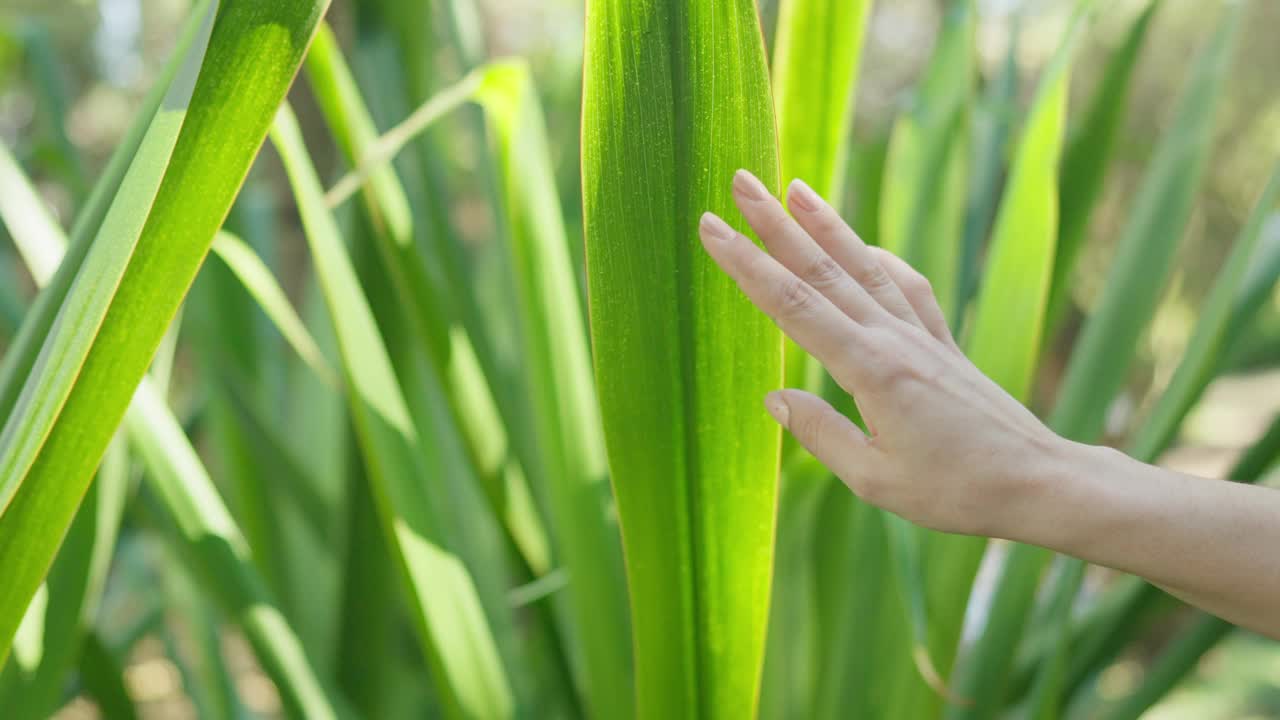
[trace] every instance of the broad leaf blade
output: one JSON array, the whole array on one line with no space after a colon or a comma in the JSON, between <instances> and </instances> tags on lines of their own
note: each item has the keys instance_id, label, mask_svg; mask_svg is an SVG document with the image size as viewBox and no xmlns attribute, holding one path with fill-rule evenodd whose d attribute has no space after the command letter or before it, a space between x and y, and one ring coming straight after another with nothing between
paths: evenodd
<instances>
[{"instance_id":1,"label":"broad leaf blade","mask_svg":"<svg viewBox=\"0 0 1280 720\"><path fill-rule=\"evenodd\" d=\"M778 166L772 100L754 0L636 3L629 0L591 0L588 5L584 100L583 181L590 314L596 372L613 483L622 526L633 613L640 718L743 717L753 716L767 620L780 433L763 410L762 397L782 381L782 336L700 249L697 221L704 211L714 211L743 228L729 191L733 171L746 167L777 190Z\"/></svg>"}]
</instances>

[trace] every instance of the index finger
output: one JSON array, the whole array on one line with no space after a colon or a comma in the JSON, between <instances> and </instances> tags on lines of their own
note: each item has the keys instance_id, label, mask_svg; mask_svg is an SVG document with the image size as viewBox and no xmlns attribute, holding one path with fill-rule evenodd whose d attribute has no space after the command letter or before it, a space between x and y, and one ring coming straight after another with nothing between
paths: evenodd
<instances>
[{"instance_id":1,"label":"index finger","mask_svg":"<svg viewBox=\"0 0 1280 720\"><path fill-rule=\"evenodd\" d=\"M731 276L755 305L775 320L784 332L813 355L834 373L851 370L850 358L856 354L849 351L864 328L834 306L830 301L713 213L705 213L700 224L700 233L706 250L725 272Z\"/></svg>"}]
</instances>

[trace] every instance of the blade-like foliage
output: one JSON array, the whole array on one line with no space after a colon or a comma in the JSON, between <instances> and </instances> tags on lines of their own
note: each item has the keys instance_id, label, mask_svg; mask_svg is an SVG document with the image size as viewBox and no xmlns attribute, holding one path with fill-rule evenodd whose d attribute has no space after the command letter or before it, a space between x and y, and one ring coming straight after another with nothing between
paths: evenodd
<instances>
[{"instance_id":1,"label":"blade-like foliage","mask_svg":"<svg viewBox=\"0 0 1280 720\"><path fill-rule=\"evenodd\" d=\"M183 126L217 13L218 3L214 1L202 10L204 17L199 37L193 44L140 145L137 154L84 262L89 269L80 273L67 294L63 306L0 436L0 514L5 510L31 470L75 384L77 374L92 349L96 335L112 305L114 291L124 275L163 180ZM42 259L33 269L42 279L50 277L55 266Z\"/></svg>"},{"instance_id":2,"label":"blade-like foliage","mask_svg":"<svg viewBox=\"0 0 1280 720\"><path fill-rule=\"evenodd\" d=\"M975 152L968 184L969 192L963 233L954 327L957 332L962 332L967 308L979 285L980 267L979 260L998 206L1011 137L1018 111L1017 100L1019 80L1018 52L1019 44L1019 16L1015 15L1010 23L1007 52L995 76L987 81L986 88L972 110L972 122L975 132L973 143Z\"/></svg>"},{"instance_id":3,"label":"blade-like foliage","mask_svg":"<svg viewBox=\"0 0 1280 720\"><path fill-rule=\"evenodd\" d=\"M1144 181L1135 208L1124 231L1098 307L1092 313L1069 364L1060 397L1048 424L1065 437L1086 442L1095 440L1101 432L1107 409L1122 385L1132 361L1140 332L1152 315L1194 199L1194 192L1203 170L1220 80L1225 72L1242 5L1229 6L1209 46L1198 59L1172 128L1164 137ZM1006 560L987 625L973 663L974 687L981 687L982 703L973 712L984 712L999 707L1013 658L1026 627L1042 573L1052 554L1044 549L1015 544Z\"/></svg>"},{"instance_id":4,"label":"blade-like foliage","mask_svg":"<svg viewBox=\"0 0 1280 720\"><path fill-rule=\"evenodd\" d=\"M1232 334L1242 329L1241 324L1233 321L1250 263L1257 258L1257 250L1266 220L1280 199L1280 166L1278 166L1241 232L1200 313L1191 338L1173 377L1148 418L1130 442L1127 453L1144 462L1155 462L1173 441L1186 416L1207 387L1221 365L1224 352L1235 338ZM1070 610L1083 582L1086 562L1067 558L1050 602L1060 613L1052 618L1059 628L1055 648L1041 663L1038 704L1055 707L1064 682L1071 639Z\"/></svg>"},{"instance_id":5,"label":"blade-like foliage","mask_svg":"<svg viewBox=\"0 0 1280 720\"><path fill-rule=\"evenodd\" d=\"M849 158L849 135L866 24L872 3L868 0L787 0L772 6L777 21L773 28L773 91L779 131L780 161L784 181L800 178L839 207ZM812 593L816 590L811 568L816 500L833 481L827 472L803 473L789 468L782 479L776 552L785 559L775 566L761 715L805 715L814 677L807 661L816 657L818 637L812 631ZM824 380L820 365L791 339L784 338L785 386L817 390ZM783 435L784 467L813 462L789 435Z\"/></svg>"},{"instance_id":6,"label":"blade-like foliage","mask_svg":"<svg viewBox=\"0 0 1280 720\"><path fill-rule=\"evenodd\" d=\"M1070 360L1058 402L1050 418L1050 426L1066 437L1085 442L1094 441L1102 431L1106 411L1125 381L1141 332L1153 313L1170 270L1172 260L1193 207L1196 192L1208 158L1214 116L1245 3L1227 5L1216 32L1195 63L1170 128L1165 133L1144 178L1133 209L1124 228L1100 298L1091 312Z\"/></svg>"},{"instance_id":7,"label":"blade-like foliage","mask_svg":"<svg viewBox=\"0 0 1280 720\"><path fill-rule=\"evenodd\" d=\"M537 417L534 427L545 458L547 483L555 522L557 549L572 580L568 587L580 655L580 683L593 715L625 718L633 708L632 670L626 650L630 642L618 525L609 521L606 459L583 314L550 161L550 153L541 106L527 66L519 61L494 64L486 70L476 96L490 119L511 245L512 265L516 270L527 356L528 384L536 395L534 405Z\"/></svg>"},{"instance_id":8,"label":"blade-like foliage","mask_svg":"<svg viewBox=\"0 0 1280 720\"><path fill-rule=\"evenodd\" d=\"M972 361L1013 396L1025 402L1029 395L1041 344L1042 320L1050 286L1057 233L1058 177L1064 138L1071 63L1093 5L1087 0L1080 4L1059 50L1044 73L1022 131L995 226L983 285L979 297L968 349ZM973 653L961 667L954 691L967 702L949 707L948 718L984 718L993 714L1003 701L1003 680L1013 650L1007 641L1018 636L1007 628L998 606L993 609ZM965 567L965 577L958 578L957 591L971 583L986 542L969 538L948 538L948 562ZM1029 582L1033 589L1038 575Z\"/></svg>"},{"instance_id":9,"label":"blade-like foliage","mask_svg":"<svg viewBox=\"0 0 1280 720\"><path fill-rule=\"evenodd\" d=\"M714 211L742 227L730 193L733 171L745 167L778 189L778 154L764 50L754 0L644 2L592 0L588 4L584 87L583 186L590 314L596 372L612 477L623 532L634 627L638 708L640 718L737 718L753 716L763 655L770 581L780 437L763 408L762 396L782 382L782 336L700 249L696 226L703 211Z\"/></svg>"},{"instance_id":10,"label":"blade-like foliage","mask_svg":"<svg viewBox=\"0 0 1280 720\"><path fill-rule=\"evenodd\" d=\"M323 0L294 0L274 3L229 2L203 26L214 25L208 39L193 43L186 56L205 60L178 73L130 167L128 175L92 245L66 291L68 311L58 315L18 403L24 407L10 414L3 441L1 487L21 486L0 519L0 562L12 578L0 591L0 657L6 654L14 627L46 569L131 396L242 181L326 4ZM151 188L157 164L168 161L158 188ZM163 139L176 125L182 131L175 141ZM62 292L56 279L51 291Z\"/></svg>"},{"instance_id":11,"label":"blade-like foliage","mask_svg":"<svg viewBox=\"0 0 1280 720\"><path fill-rule=\"evenodd\" d=\"M383 341L333 218L325 204L322 189L291 110L283 106L272 129L272 140L284 163L292 185L340 350L348 399L384 533L398 563L410 606L410 615L451 716L485 718L509 717L513 711L512 693L471 577L444 537L438 515L446 509L433 507L424 484L433 481L422 468L421 437L414 425Z\"/></svg>"},{"instance_id":12,"label":"blade-like foliage","mask_svg":"<svg viewBox=\"0 0 1280 720\"><path fill-rule=\"evenodd\" d=\"M215 237L212 248L217 255L232 271L274 324L284 338L309 368L323 381L331 387L337 387L338 381L323 353L264 262L246 242L228 232L220 231Z\"/></svg>"},{"instance_id":13,"label":"blade-like foliage","mask_svg":"<svg viewBox=\"0 0 1280 720\"><path fill-rule=\"evenodd\" d=\"M32 277L40 287L47 284L54 274L65 252L65 238L44 202L35 192L14 157L5 146L0 145L0 217L10 230L10 234Z\"/></svg>"},{"instance_id":14,"label":"blade-like foliage","mask_svg":"<svg viewBox=\"0 0 1280 720\"><path fill-rule=\"evenodd\" d=\"M545 530L535 511L523 469L511 456L510 444L494 398L466 332L452 322L447 302L431 275L428 261L415 239L408 198L390 162L396 151L444 111L472 94L478 81L478 73L428 103L404 124L380 138L330 29L323 27L306 62L306 72L340 148L357 171L346 185L362 191L363 204L375 227L375 239L403 313L446 394L448 408L464 440L476 475L513 543L534 575L549 570L550 554Z\"/></svg>"},{"instance_id":15,"label":"blade-like foliage","mask_svg":"<svg viewBox=\"0 0 1280 720\"><path fill-rule=\"evenodd\" d=\"M1062 162L1058 241L1047 319L1050 333L1066 308L1069 284L1094 208L1102 194L1106 173L1126 112L1129 89L1139 55L1159 2L1150 0L1149 4L1133 23L1121 47L1110 58L1100 85L1082 119L1070 135Z\"/></svg>"},{"instance_id":16,"label":"blade-like foliage","mask_svg":"<svg viewBox=\"0 0 1280 720\"><path fill-rule=\"evenodd\" d=\"M969 159L969 106L976 70L975 28L976 19L971 0L953 0L948 8L938 44L909 111L898 119L891 139L882 199L879 243L905 259L929 279L947 317L954 316L963 227Z\"/></svg>"},{"instance_id":17,"label":"blade-like foliage","mask_svg":"<svg viewBox=\"0 0 1280 720\"><path fill-rule=\"evenodd\" d=\"M865 28L871 5L870 0L785 0L779 4L774 38L772 76L783 183L800 177L824 197L835 199L843 197L848 141ZM795 343L786 338L786 386L816 388L820 380L817 364Z\"/></svg>"},{"instance_id":18,"label":"blade-like foliage","mask_svg":"<svg viewBox=\"0 0 1280 720\"><path fill-rule=\"evenodd\" d=\"M285 705L294 716L327 718L338 716L334 703L323 688L292 629L285 622L250 559L243 539L202 463L153 383L145 379L136 392L125 421L128 438L143 460L146 475L182 539L182 549L199 578L243 628L269 676L275 680ZM117 451L108 456L74 521L47 580L52 599L47 603L32 603L22 623L41 622L44 633L39 667L18 685L5 685L0 700L20 692L22 717L37 717L49 711L60 697L62 674L72 661L82 633L90 628L106 579L125 500L129 467L123 445L116 444ZM67 241L61 230L46 213L23 216L21 225L6 215L5 222L32 258L42 258L57 266L66 252ZM36 199L24 176L18 173L5 177L9 190ZM32 269L41 286L49 279ZM43 622L31 613L44 611Z\"/></svg>"},{"instance_id":19,"label":"blade-like foliage","mask_svg":"<svg viewBox=\"0 0 1280 720\"><path fill-rule=\"evenodd\" d=\"M244 631L268 674L276 680L285 706L294 717L340 717L326 689L321 685L300 642L275 604L250 559L249 548L181 427L147 380L143 381L125 419L131 441L148 468L148 477L182 537L184 556L199 577L203 591L212 593Z\"/></svg>"}]
</instances>

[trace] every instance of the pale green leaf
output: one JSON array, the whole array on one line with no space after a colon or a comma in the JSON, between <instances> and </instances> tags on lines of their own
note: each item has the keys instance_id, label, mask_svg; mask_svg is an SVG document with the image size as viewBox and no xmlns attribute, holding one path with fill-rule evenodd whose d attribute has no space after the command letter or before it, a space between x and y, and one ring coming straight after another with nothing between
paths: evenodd
<instances>
[{"instance_id":1,"label":"pale green leaf","mask_svg":"<svg viewBox=\"0 0 1280 720\"><path fill-rule=\"evenodd\" d=\"M422 471L421 443L367 300L355 274L337 226L324 201L323 191L291 110L282 106L272 130L272 140L283 161L292 185L340 351L347 394L382 526L399 566L410 606L410 615L451 716L491 718L508 717L514 712L512 694L471 576L460 560L443 541L438 514L448 509L432 507L423 484L434 481Z\"/></svg>"},{"instance_id":2,"label":"pale green leaf","mask_svg":"<svg viewBox=\"0 0 1280 720\"><path fill-rule=\"evenodd\" d=\"M555 186L545 122L528 66L518 60L489 65L475 94L490 119L502 191L501 200L511 238L511 263L516 272L523 332L527 350L528 387L534 392L535 430L546 461L546 491L551 498L558 553L573 580L568 587L579 661L579 681L591 715L627 718L633 706L632 668L625 649L630 642L619 531L609 516L609 491L604 443L592 374L586 327Z\"/></svg>"},{"instance_id":3,"label":"pale green leaf","mask_svg":"<svg viewBox=\"0 0 1280 720\"><path fill-rule=\"evenodd\" d=\"M872 2L868 0L785 0L779 4L773 56L772 85L776 108L782 182L800 178L833 203L843 197L850 128L865 30ZM818 364L790 339L784 339L786 350L786 386L816 388L821 381ZM789 458L794 441L784 439Z\"/></svg>"},{"instance_id":4,"label":"pale green leaf","mask_svg":"<svg viewBox=\"0 0 1280 720\"><path fill-rule=\"evenodd\" d=\"M407 196L390 162L400 148L448 110L471 98L480 79L478 72L424 104L401 125L380 138L332 33L326 27L319 33L305 67L324 114L344 155L358 170L330 191L330 203L345 184L352 192L361 188L363 205L374 223L376 244L402 311L436 378L436 383L445 390L447 406L465 444L473 469L498 518L534 576L550 570L549 540L534 507L523 469L511 456L511 447L495 399L466 332L449 318L448 303L429 271L430 262L415 239Z\"/></svg>"},{"instance_id":5,"label":"pale green leaf","mask_svg":"<svg viewBox=\"0 0 1280 720\"><path fill-rule=\"evenodd\" d=\"M271 320L284 338L311 370L324 382L331 387L337 387L338 381L330 365L270 271L252 248L239 238L225 231L218 231L211 248L233 272Z\"/></svg>"}]
</instances>

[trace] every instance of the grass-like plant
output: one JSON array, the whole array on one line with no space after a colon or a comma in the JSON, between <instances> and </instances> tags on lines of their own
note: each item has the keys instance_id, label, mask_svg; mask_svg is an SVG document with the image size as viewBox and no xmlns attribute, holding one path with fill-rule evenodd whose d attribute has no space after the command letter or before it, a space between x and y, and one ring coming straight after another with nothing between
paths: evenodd
<instances>
[{"instance_id":1,"label":"grass-like plant","mask_svg":"<svg viewBox=\"0 0 1280 720\"><path fill-rule=\"evenodd\" d=\"M733 218L729 180L739 167L755 172L773 192L796 175L838 201L851 183L872 241L893 249L929 275L970 358L1018 399L1033 401L1041 358L1071 308L1070 288L1160 0L1141 7L1092 97L1073 108L1070 78L1092 19L1110 6L1079 0L1026 105L1018 108L1015 50L980 92L973 0L948 0L933 57L874 159L848 139L871 1L780 0L766 33L753 0L587 0L580 146L563 169L561 120L524 59L486 59L476 9L469 0L364 0L348 44L323 22L324 0L200 0L163 75L91 191L65 132L57 166L81 206L68 233L48 214L15 154L0 148L0 216L16 251L0 247L0 715L43 718L65 703L69 687L89 695L112 718L137 714L121 676L140 635L166 642L202 717L244 714L221 639L240 632L290 717L991 718L1012 711L1041 719L1099 711L1087 683L1174 601L1133 577L1118 581L1081 615L1073 612L1086 566L1031 547L1009 549L991 605L963 643L970 593L988 541L927 531L858 501L769 420L759 399L784 383L821 392L855 418L852 400L750 304L698 248L696 224L705 210ZM1129 211L1100 299L1085 320L1047 419L1059 433L1097 442L1161 295L1207 164L1215 110L1247 2L1222 8ZM1280 256L1265 224L1280 198L1279 168L1231 248L1169 385L1125 436L1130 454L1151 462L1165 450L1280 276ZM1106 706L1107 718L1134 718L1165 694L1231 627L1204 616L1189 624L1133 695ZM268 185L280 165L309 251L306 263L285 263L275 242L292 215L276 211ZM1233 481L1258 482L1280 453L1280 431L1273 427L1232 470ZM299 71L324 123L301 124L284 98ZM41 32L24 34L43 79L54 59ZM32 301L10 283L19 267L41 289ZM46 81L41 95L57 125L65 105Z\"/></svg>"}]
</instances>

